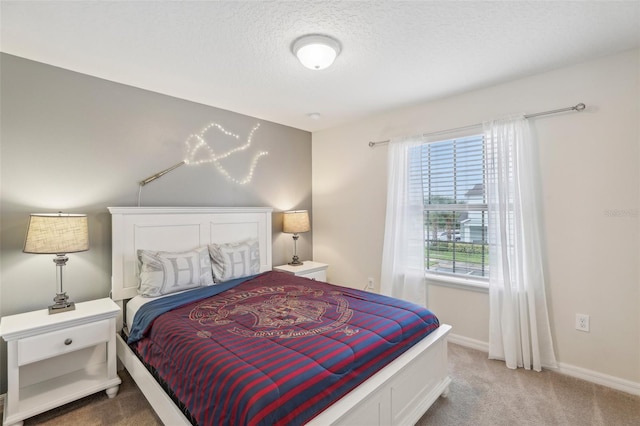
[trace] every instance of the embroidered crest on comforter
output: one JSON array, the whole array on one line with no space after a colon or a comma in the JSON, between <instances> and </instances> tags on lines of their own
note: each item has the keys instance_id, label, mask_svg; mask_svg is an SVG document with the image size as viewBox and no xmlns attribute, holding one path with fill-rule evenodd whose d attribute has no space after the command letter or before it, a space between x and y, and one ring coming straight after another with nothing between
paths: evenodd
<instances>
[{"instance_id":1,"label":"embroidered crest on comforter","mask_svg":"<svg viewBox=\"0 0 640 426\"><path fill-rule=\"evenodd\" d=\"M245 322L239 317L248 316L250 329L235 327L227 329L228 332L248 337L300 338L311 335L337 331L352 335L359 331L348 327L347 323L353 314L348 301L339 291L327 291L301 286L286 286L263 287L249 291L229 290L224 294L197 304L188 317L202 325L214 326ZM311 328L302 328L303 324Z\"/></svg>"}]
</instances>

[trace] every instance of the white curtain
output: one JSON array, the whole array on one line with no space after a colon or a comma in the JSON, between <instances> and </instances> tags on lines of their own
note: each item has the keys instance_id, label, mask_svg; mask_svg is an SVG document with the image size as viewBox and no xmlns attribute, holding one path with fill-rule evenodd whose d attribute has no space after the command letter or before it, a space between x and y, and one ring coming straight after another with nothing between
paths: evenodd
<instances>
[{"instance_id":1,"label":"white curtain","mask_svg":"<svg viewBox=\"0 0 640 426\"><path fill-rule=\"evenodd\" d=\"M427 295L425 282L424 259L424 247L423 198L421 184L419 188L414 186L418 183L408 178L413 155L419 155L418 151L410 149L423 143L423 139L411 137L403 139L391 141L388 146L388 176L386 217L381 275L381 293L412 302L427 307Z\"/></svg>"},{"instance_id":2,"label":"white curtain","mask_svg":"<svg viewBox=\"0 0 640 426\"><path fill-rule=\"evenodd\" d=\"M534 140L530 134L527 120L521 116L484 123L487 156L486 171L489 220L490 282L490 317L489 358L504 360L509 368L523 367L540 371L542 367L556 367L556 362L551 338L545 292L544 275L541 250L540 207L537 188L538 182L537 154Z\"/></svg>"}]
</instances>

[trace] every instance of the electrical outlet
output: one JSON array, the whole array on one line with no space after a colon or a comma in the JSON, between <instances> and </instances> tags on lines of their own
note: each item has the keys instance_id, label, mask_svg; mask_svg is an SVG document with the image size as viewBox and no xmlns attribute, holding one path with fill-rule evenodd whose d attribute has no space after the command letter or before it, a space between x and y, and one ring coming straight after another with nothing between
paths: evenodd
<instances>
[{"instance_id":1,"label":"electrical outlet","mask_svg":"<svg viewBox=\"0 0 640 426\"><path fill-rule=\"evenodd\" d=\"M374 288L374 279L370 277L367 280L367 289L369 290L373 290Z\"/></svg>"},{"instance_id":2,"label":"electrical outlet","mask_svg":"<svg viewBox=\"0 0 640 426\"><path fill-rule=\"evenodd\" d=\"M576 314L576 319L575 328L580 331L589 332L590 328L590 319L589 315L583 314Z\"/></svg>"}]
</instances>

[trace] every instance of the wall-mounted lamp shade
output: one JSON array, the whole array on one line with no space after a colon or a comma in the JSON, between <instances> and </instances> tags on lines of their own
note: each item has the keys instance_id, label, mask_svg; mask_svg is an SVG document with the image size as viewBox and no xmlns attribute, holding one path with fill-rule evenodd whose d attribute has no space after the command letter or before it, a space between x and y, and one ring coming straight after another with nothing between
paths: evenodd
<instances>
[{"instance_id":1,"label":"wall-mounted lamp shade","mask_svg":"<svg viewBox=\"0 0 640 426\"><path fill-rule=\"evenodd\" d=\"M297 211L290 211L284 212L283 219L283 232L296 234L310 231L310 225L309 218L307 210L301 210Z\"/></svg>"},{"instance_id":2,"label":"wall-mounted lamp shade","mask_svg":"<svg viewBox=\"0 0 640 426\"><path fill-rule=\"evenodd\" d=\"M330 37L322 35L305 35L295 40L292 46L292 50L294 54L305 67L314 70L321 70L330 67L340 52L341 48L340 43L336 40Z\"/></svg>"},{"instance_id":3,"label":"wall-mounted lamp shade","mask_svg":"<svg viewBox=\"0 0 640 426\"><path fill-rule=\"evenodd\" d=\"M24 253L51 254L61 254L85 251L89 250L89 244L87 220L87 216L82 214L60 214L31 214L24 249Z\"/></svg>"}]
</instances>

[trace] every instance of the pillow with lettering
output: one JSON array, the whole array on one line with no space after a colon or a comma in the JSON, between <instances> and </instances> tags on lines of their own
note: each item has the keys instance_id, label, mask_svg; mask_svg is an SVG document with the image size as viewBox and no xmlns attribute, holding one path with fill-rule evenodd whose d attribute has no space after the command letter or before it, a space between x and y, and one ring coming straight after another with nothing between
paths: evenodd
<instances>
[{"instance_id":1,"label":"pillow with lettering","mask_svg":"<svg viewBox=\"0 0 640 426\"><path fill-rule=\"evenodd\" d=\"M139 262L139 286L138 293L145 297L154 297L203 286L214 285L210 259L207 247L202 247L191 251L181 252L170 252L143 250L138 250L137 254Z\"/></svg>"},{"instance_id":2,"label":"pillow with lettering","mask_svg":"<svg viewBox=\"0 0 640 426\"><path fill-rule=\"evenodd\" d=\"M245 240L221 244L209 244L209 251L214 279L215 282L224 282L232 279L241 278L257 274L260 272L260 257L259 244L257 239L249 239Z\"/></svg>"}]
</instances>

